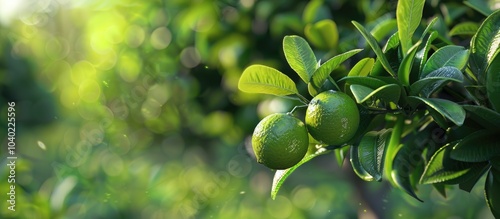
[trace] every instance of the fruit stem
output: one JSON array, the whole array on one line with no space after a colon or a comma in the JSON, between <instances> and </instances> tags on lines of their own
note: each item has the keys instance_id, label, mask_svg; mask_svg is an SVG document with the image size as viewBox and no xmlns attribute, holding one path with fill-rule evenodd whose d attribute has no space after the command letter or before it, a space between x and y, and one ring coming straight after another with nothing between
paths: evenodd
<instances>
[{"instance_id":1,"label":"fruit stem","mask_svg":"<svg viewBox=\"0 0 500 219\"><path fill-rule=\"evenodd\" d=\"M309 104L309 100L300 94L298 93L296 93L297 96L301 102L305 104Z\"/></svg>"},{"instance_id":2,"label":"fruit stem","mask_svg":"<svg viewBox=\"0 0 500 219\"><path fill-rule=\"evenodd\" d=\"M296 109L299 108L303 108L309 106L307 105L302 105L298 106L295 106L289 113L289 114L293 114Z\"/></svg>"}]
</instances>

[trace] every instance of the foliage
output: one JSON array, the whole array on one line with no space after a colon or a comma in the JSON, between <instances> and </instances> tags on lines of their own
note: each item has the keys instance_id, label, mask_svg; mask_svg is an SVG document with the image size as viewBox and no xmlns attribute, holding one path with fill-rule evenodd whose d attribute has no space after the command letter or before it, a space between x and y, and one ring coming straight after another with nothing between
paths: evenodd
<instances>
[{"instance_id":1,"label":"foliage","mask_svg":"<svg viewBox=\"0 0 500 219\"><path fill-rule=\"evenodd\" d=\"M457 25L449 32L441 32L437 24L439 16L427 23L423 19L425 0L397 1L395 26L379 22L369 29L356 21L351 22L375 54L377 59L370 58L369 53L356 57L362 50L353 49L335 56L324 63L317 59L306 41L299 36L286 36L283 40L283 50L288 64L308 86L308 93L311 98L326 90L335 90L348 93L368 115L385 115L385 120L368 120L370 129L359 131L351 141L343 145L320 145L316 147L317 151L292 168L275 172L271 195L274 199L283 181L295 170L304 163L332 149L338 154L346 148L350 148L350 162L355 173L362 179L368 181L384 179L421 201L416 192L416 184L432 184L445 196L448 185L458 185L461 190L469 191L483 175L487 175L485 190L486 201L494 217L500 217L498 202L500 195L495 189L500 187L497 163L500 162L499 140L500 102L500 72L500 10L487 12L476 2L465 2L487 16L481 23L466 21ZM271 74L252 65L246 69L241 78L245 83L266 84L266 86L254 86L253 92L280 95L293 95L307 105L309 100L297 90L284 93L274 92L274 87L299 87L277 70ZM337 43L336 25L325 25L327 21L323 20L314 27L314 37L310 25L305 28L305 35L317 48L333 48L326 41L319 45L320 38L329 33L333 43ZM350 70L338 69L345 61L353 57L359 60ZM466 38L471 35L469 46L456 42L455 34ZM387 37L376 31L383 28L389 30L385 33L392 33L382 48L378 45ZM436 140L432 135L439 129L446 136ZM248 77L249 73L260 80L253 80ZM240 85L240 89L247 91L246 86ZM341 160L345 156L336 156Z\"/></svg>"}]
</instances>

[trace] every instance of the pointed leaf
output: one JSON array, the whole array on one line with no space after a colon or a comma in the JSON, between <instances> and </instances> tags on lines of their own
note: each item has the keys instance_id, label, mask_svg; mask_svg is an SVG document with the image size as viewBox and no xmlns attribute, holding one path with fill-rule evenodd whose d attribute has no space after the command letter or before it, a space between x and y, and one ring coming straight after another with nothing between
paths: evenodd
<instances>
[{"instance_id":1,"label":"pointed leaf","mask_svg":"<svg viewBox=\"0 0 500 219\"><path fill-rule=\"evenodd\" d=\"M311 81L313 86L317 88L321 87L326 79L328 78L331 72L337 68L345 61L354 55L363 50L361 49L356 49L338 55L333 57L324 63L316 70L312 76Z\"/></svg>"},{"instance_id":2,"label":"pointed leaf","mask_svg":"<svg viewBox=\"0 0 500 219\"><path fill-rule=\"evenodd\" d=\"M470 173L470 177L467 179L459 183L459 188L462 190L470 193L476 184L487 171L489 170L490 166L491 165L485 164L483 168L481 170L472 172Z\"/></svg>"},{"instance_id":3,"label":"pointed leaf","mask_svg":"<svg viewBox=\"0 0 500 219\"><path fill-rule=\"evenodd\" d=\"M283 42L283 50L285 54L285 57L290 66L300 77L304 82L308 83L311 77L316 69L316 58L312 50L306 40L299 36L292 35L294 36L285 36Z\"/></svg>"},{"instance_id":4,"label":"pointed leaf","mask_svg":"<svg viewBox=\"0 0 500 219\"><path fill-rule=\"evenodd\" d=\"M349 151L350 147L344 147L334 150L335 155L337 163L340 166L338 167L342 167L345 159Z\"/></svg>"},{"instance_id":5,"label":"pointed leaf","mask_svg":"<svg viewBox=\"0 0 500 219\"><path fill-rule=\"evenodd\" d=\"M486 74L487 79L485 84L486 86L486 91L488 99L493 109L494 109L498 112L500 112L500 57L499 52L492 61L490 66L489 66L487 71ZM498 40L500 41L500 34ZM499 31L500 33L500 28Z\"/></svg>"},{"instance_id":6,"label":"pointed leaf","mask_svg":"<svg viewBox=\"0 0 500 219\"><path fill-rule=\"evenodd\" d=\"M420 46L420 50L416 53L415 58L414 65L418 65L413 67L418 74L416 74L412 75L411 80L413 82L417 80L420 76L420 74L427 60L428 53L431 48L432 43L438 36L438 32L436 31L432 31L429 35L423 38L422 42L423 42Z\"/></svg>"},{"instance_id":7,"label":"pointed leaf","mask_svg":"<svg viewBox=\"0 0 500 219\"><path fill-rule=\"evenodd\" d=\"M469 63L472 71L476 76L482 84L486 78L484 74L485 74L487 68L492 61L496 54L500 52L500 9L492 14L483 22L471 41L471 50L470 61Z\"/></svg>"},{"instance_id":8,"label":"pointed leaf","mask_svg":"<svg viewBox=\"0 0 500 219\"><path fill-rule=\"evenodd\" d=\"M462 72L458 69L454 67L450 67L442 67L430 73L424 78L414 83L410 86L410 95L416 96L421 93L422 93L424 97L428 97L443 85L448 82L452 81L462 83L463 81L463 76Z\"/></svg>"},{"instance_id":9,"label":"pointed leaf","mask_svg":"<svg viewBox=\"0 0 500 219\"><path fill-rule=\"evenodd\" d=\"M378 41L382 40L384 37L395 32L396 29L397 31L397 21L394 19L389 19L381 22L374 27L370 33L374 36L374 38Z\"/></svg>"},{"instance_id":10,"label":"pointed leaf","mask_svg":"<svg viewBox=\"0 0 500 219\"><path fill-rule=\"evenodd\" d=\"M465 119L465 111L461 106L454 102L445 99L433 98L422 98L414 96L409 96L411 97L408 97L410 101L415 100L417 100L417 102L425 103L427 105L428 109L432 109L436 111L443 116L458 126L462 125Z\"/></svg>"},{"instance_id":11,"label":"pointed leaf","mask_svg":"<svg viewBox=\"0 0 500 219\"><path fill-rule=\"evenodd\" d=\"M398 71L398 78L404 86L405 85L409 86L410 84L410 77L411 69L413 65L413 61L418 48L419 48L420 42L419 42L413 46L409 51L407 55L405 56L400 64Z\"/></svg>"},{"instance_id":12,"label":"pointed leaf","mask_svg":"<svg viewBox=\"0 0 500 219\"><path fill-rule=\"evenodd\" d=\"M307 24L304 30L304 33L308 40L315 46L322 49L332 49L336 47L338 43L339 35L336 24L333 20L327 19L326 20L322 20L314 24Z\"/></svg>"},{"instance_id":13,"label":"pointed leaf","mask_svg":"<svg viewBox=\"0 0 500 219\"><path fill-rule=\"evenodd\" d=\"M451 36L464 35L468 35L472 36L476 33L479 28L479 26L477 23L473 22L464 22L456 25L450 30L449 35Z\"/></svg>"},{"instance_id":14,"label":"pointed leaf","mask_svg":"<svg viewBox=\"0 0 500 219\"><path fill-rule=\"evenodd\" d=\"M281 96L293 94L297 94L298 91L293 81L289 77L277 70L273 68L267 66L261 65L251 65L245 69L241 76L239 80L238 87L242 91L250 93L258 93L271 94Z\"/></svg>"},{"instance_id":15,"label":"pointed leaf","mask_svg":"<svg viewBox=\"0 0 500 219\"><path fill-rule=\"evenodd\" d=\"M470 105L464 105L463 107L468 113L469 118L475 121L479 124L486 128L491 129L500 129L500 113L498 113L492 110L482 106Z\"/></svg>"},{"instance_id":16,"label":"pointed leaf","mask_svg":"<svg viewBox=\"0 0 500 219\"><path fill-rule=\"evenodd\" d=\"M358 153L358 145L354 145L350 147L350 162L354 172L363 180L368 181L372 181L374 180L373 176L368 173L361 164L360 161Z\"/></svg>"},{"instance_id":17,"label":"pointed leaf","mask_svg":"<svg viewBox=\"0 0 500 219\"><path fill-rule=\"evenodd\" d=\"M412 185L410 177L411 173L415 170L416 167L423 159L415 160L413 152L416 151L420 153L422 151L416 150L410 150L416 148L412 147L408 147L407 145L400 145L398 148L397 153L394 158L392 163L392 167L391 176L396 186L404 190L408 194L419 201L423 202L415 193L414 185Z\"/></svg>"},{"instance_id":18,"label":"pointed leaf","mask_svg":"<svg viewBox=\"0 0 500 219\"><path fill-rule=\"evenodd\" d=\"M469 51L461 46L449 45L441 48L436 51L429 59L424 66L421 75L420 73L420 78L424 78L430 73L438 69L443 67L448 66L454 67L460 70L464 69L467 63L469 55Z\"/></svg>"},{"instance_id":19,"label":"pointed leaf","mask_svg":"<svg viewBox=\"0 0 500 219\"><path fill-rule=\"evenodd\" d=\"M379 79L371 77L359 76L349 76L347 77L342 78L337 82L345 82L354 85L354 84L361 85L368 87L374 90L388 84Z\"/></svg>"},{"instance_id":20,"label":"pointed leaf","mask_svg":"<svg viewBox=\"0 0 500 219\"><path fill-rule=\"evenodd\" d=\"M271 198L274 200L281 186L288 177L299 167L303 164L318 156L326 154L332 151L324 148L319 148L315 153L309 154L304 157L301 161L294 166L290 168L283 170L277 170L275 173L273 180L271 191Z\"/></svg>"},{"instance_id":21,"label":"pointed leaf","mask_svg":"<svg viewBox=\"0 0 500 219\"><path fill-rule=\"evenodd\" d=\"M493 169L492 168L488 174L485 185L485 196L487 204L495 218L500 218L500 171Z\"/></svg>"},{"instance_id":22,"label":"pointed leaf","mask_svg":"<svg viewBox=\"0 0 500 219\"><path fill-rule=\"evenodd\" d=\"M473 133L467 136L460 142L455 146L451 152L451 157L457 160L467 162L480 162L487 161L496 156L500 155L500 141L498 141L497 137L500 133L500 130L482 130Z\"/></svg>"},{"instance_id":23,"label":"pointed leaf","mask_svg":"<svg viewBox=\"0 0 500 219\"><path fill-rule=\"evenodd\" d=\"M372 58L365 58L361 60L349 71L348 76L368 76L374 65L375 60Z\"/></svg>"},{"instance_id":24,"label":"pointed leaf","mask_svg":"<svg viewBox=\"0 0 500 219\"><path fill-rule=\"evenodd\" d=\"M358 151L359 161L361 165L366 172L373 177L374 180L379 181L382 179L382 174L384 159L386 144L390 136L391 130L386 129L379 131L371 131L366 133L361 140L358 146Z\"/></svg>"},{"instance_id":25,"label":"pointed leaf","mask_svg":"<svg viewBox=\"0 0 500 219\"><path fill-rule=\"evenodd\" d=\"M469 178L471 174L473 174L478 171L482 169L488 163L471 163L459 161L455 160L450 157L451 152L454 144L452 143L444 146L437 151L435 153L427 164L423 174L420 180L420 184L444 183L451 184L456 184L465 180Z\"/></svg>"},{"instance_id":26,"label":"pointed leaf","mask_svg":"<svg viewBox=\"0 0 500 219\"><path fill-rule=\"evenodd\" d=\"M377 56L378 59L381 63L385 70L393 76L397 75L396 74L394 70L391 67L387 59L381 49L376 40L362 25L355 21L351 21L354 25L363 36L366 40Z\"/></svg>"},{"instance_id":27,"label":"pointed leaf","mask_svg":"<svg viewBox=\"0 0 500 219\"><path fill-rule=\"evenodd\" d=\"M361 85L360 85L355 84L350 87L357 102L358 103L360 104L364 102L370 98L374 96L388 102L392 102L397 103L400 97L401 88L396 84L388 84L380 87L376 89L374 89Z\"/></svg>"},{"instance_id":28,"label":"pointed leaf","mask_svg":"<svg viewBox=\"0 0 500 219\"><path fill-rule=\"evenodd\" d=\"M424 8L425 0L405 0L403 1L398 1L396 12L396 15L398 26L399 37L401 41L401 46L404 55L408 52L412 44L412 38L415 31L419 25L421 21L423 9Z\"/></svg>"}]
</instances>

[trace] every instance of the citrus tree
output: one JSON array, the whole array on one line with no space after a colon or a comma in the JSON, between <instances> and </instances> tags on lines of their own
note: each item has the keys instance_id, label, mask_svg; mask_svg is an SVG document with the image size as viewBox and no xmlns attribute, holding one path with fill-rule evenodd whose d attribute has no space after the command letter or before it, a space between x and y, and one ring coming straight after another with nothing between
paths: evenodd
<instances>
[{"instance_id":1,"label":"citrus tree","mask_svg":"<svg viewBox=\"0 0 500 219\"><path fill-rule=\"evenodd\" d=\"M365 26L353 20L352 25L358 32L359 39L371 48L352 48L339 54L339 34L335 21L328 19L305 25L304 33L307 40L297 35L286 36L283 40L283 51L287 62L301 80L297 82L277 69L264 65L255 64L246 68L240 77L238 86L243 92L269 94L296 99L301 103L286 114L277 114L264 118L255 129L252 140L253 148L258 161L272 169L276 169L271 194L274 199L285 179L301 165L320 155L334 153L339 165L347 156L355 173L362 179L368 181L387 181L421 202L416 191L417 184L430 184L445 197L448 185L457 185L460 189L470 192L480 178L487 174L484 187L486 202L494 216L500 217L500 96L500 11L489 11L471 1L465 3L486 16L481 22L467 21L457 24L449 31L443 31L435 24L441 22L437 16L423 21L425 0L398 1L394 18ZM308 42L319 50L328 51L329 59L325 61L319 60ZM350 65L345 64L348 60L356 64ZM308 147L307 153L303 149L306 143ZM297 113L305 107L305 113Z\"/></svg>"}]
</instances>

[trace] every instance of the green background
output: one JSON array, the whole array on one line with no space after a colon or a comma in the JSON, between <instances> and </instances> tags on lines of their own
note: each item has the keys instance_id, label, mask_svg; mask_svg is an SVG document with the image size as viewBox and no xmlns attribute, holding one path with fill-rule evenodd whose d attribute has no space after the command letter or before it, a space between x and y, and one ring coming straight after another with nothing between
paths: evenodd
<instances>
[{"instance_id":1,"label":"green background","mask_svg":"<svg viewBox=\"0 0 500 219\"><path fill-rule=\"evenodd\" d=\"M338 46L330 50L313 47L318 57L325 57L362 46L351 20L370 25L382 17L393 17L397 1L366 0L358 1L275 1L243 0L237 1L185 0L139 1L126 0L90 1L44 0L40 1L21 1L17 4L2 1L0 39L0 107L2 127L6 127L7 102L16 102L16 213L9 211L5 199L0 202L1 218L373 218L377 215L387 218L493 218L484 201L483 178L470 194L452 186L445 199L428 185L419 186L417 192L424 204L382 182L363 182L355 176L349 164L339 167L332 154L319 157L297 170L282 187L275 201L270 199L273 172L254 161L249 138L257 122L269 113L289 111L300 102L271 96L249 94L238 91L237 84L242 71L251 64L264 64L280 69L296 81L300 80L287 65L282 50L282 37L292 34L304 36L304 25L324 19L333 19L337 24L340 37ZM445 31L466 16L468 20L479 21L484 17L459 2L433 0L426 3L424 19L436 15L440 16L440 27ZM3 128L0 190L1 198L8 192L7 141L7 130ZM299 89L308 90L304 83Z\"/></svg>"}]
</instances>

